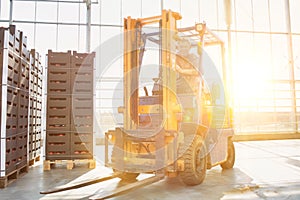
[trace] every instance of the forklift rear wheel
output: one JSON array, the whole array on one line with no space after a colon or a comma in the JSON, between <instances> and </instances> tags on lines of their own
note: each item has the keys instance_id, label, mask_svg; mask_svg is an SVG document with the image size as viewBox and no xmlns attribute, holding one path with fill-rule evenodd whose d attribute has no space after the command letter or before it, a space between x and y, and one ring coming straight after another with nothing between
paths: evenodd
<instances>
[{"instance_id":1,"label":"forklift rear wheel","mask_svg":"<svg viewBox=\"0 0 300 200\"><path fill-rule=\"evenodd\" d=\"M224 169L229 169L233 168L235 161L235 148L233 143L231 139L229 141L228 139L228 144L227 157L226 161L224 163L220 164L223 170Z\"/></svg>"},{"instance_id":2,"label":"forklift rear wheel","mask_svg":"<svg viewBox=\"0 0 300 200\"><path fill-rule=\"evenodd\" d=\"M185 141L184 144L180 145L179 150L179 155L184 162L184 171L180 172L179 176L180 176L181 180L187 185L196 185L200 184L204 181L206 174L207 164L207 160L205 154L205 147L203 142L200 136L196 135L189 135L185 137Z\"/></svg>"}]
</instances>

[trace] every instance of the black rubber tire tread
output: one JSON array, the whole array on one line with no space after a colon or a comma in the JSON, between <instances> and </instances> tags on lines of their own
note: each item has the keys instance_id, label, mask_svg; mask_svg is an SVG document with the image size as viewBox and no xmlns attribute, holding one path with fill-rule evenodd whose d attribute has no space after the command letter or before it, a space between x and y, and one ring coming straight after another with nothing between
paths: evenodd
<instances>
[{"instance_id":1,"label":"black rubber tire tread","mask_svg":"<svg viewBox=\"0 0 300 200\"><path fill-rule=\"evenodd\" d=\"M114 173L118 173L121 174L117 177L125 181L132 181L136 180L136 179L139 175L139 173L133 173L127 172L123 172L118 169L113 168ZM112 163L116 162L115 161L115 159L117 152L116 152L117 150L114 145L112 152L111 159Z\"/></svg>"},{"instance_id":2,"label":"black rubber tire tread","mask_svg":"<svg viewBox=\"0 0 300 200\"><path fill-rule=\"evenodd\" d=\"M204 166L202 172L198 173L196 169L195 155L198 148L199 148L205 151L204 145L204 144L200 136L196 135L187 135L189 136L185 136L184 144L180 145L179 149L179 153L180 159L184 160L184 171L180 172L179 176L183 182L187 185L194 186L192 185L197 185L201 184L204 180L206 175L207 161L207 160L206 156L203 157L201 161L204 162ZM203 156L205 152L202 152Z\"/></svg>"},{"instance_id":3,"label":"black rubber tire tread","mask_svg":"<svg viewBox=\"0 0 300 200\"><path fill-rule=\"evenodd\" d=\"M221 164L219 165L223 168L221 169L229 169L233 168L235 161L235 149L233 141L230 138L228 141L228 142L227 158L226 158L227 160Z\"/></svg>"}]
</instances>

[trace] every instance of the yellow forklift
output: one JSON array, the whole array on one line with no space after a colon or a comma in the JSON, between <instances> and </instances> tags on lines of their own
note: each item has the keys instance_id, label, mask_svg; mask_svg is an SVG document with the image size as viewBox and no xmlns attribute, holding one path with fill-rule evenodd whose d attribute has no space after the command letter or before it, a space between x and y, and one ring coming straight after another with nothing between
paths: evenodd
<instances>
[{"instance_id":1,"label":"yellow forklift","mask_svg":"<svg viewBox=\"0 0 300 200\"><path fill-rule=\"evenodd\" d=\"M101 199L115 196L129 190L156 182L166 177L179 177L186 185L195 185L203 183L207 170L219 164L224 169L232 168L235 160L235 152L232 140L233 133L231 109L225 95L226 85L226 74L224 54L224 43L211 31L207 28L205 23L198 23L193 26L185 28L177 28L177 21L181 19L180 14L169 10L163 10L161 15L147 18L132 19L131 17L124 19L124 105L118 108L118 112L123 115L123 126L105 133L105 165L112 168L114 172L111 176L87 181L77 185L66 187L61 187L40 193L46 194L80 187L118 177L130 183L113 191L109 194L95 196L90 199ZM215 47L219 50L220 70L211 69L215 66L205 66L205 47ZM157 64L149 66L145 64L147 51L155 46ZM154 174L150 177L139 181L135 181L138 175L143 173ZM151 69L146 72L147 79L145 84L145 74L143 70L147 67ZM147 58L153 63L154 58ZM110 144L114 145L110 152Z\"/></svg>"}]
</instances>

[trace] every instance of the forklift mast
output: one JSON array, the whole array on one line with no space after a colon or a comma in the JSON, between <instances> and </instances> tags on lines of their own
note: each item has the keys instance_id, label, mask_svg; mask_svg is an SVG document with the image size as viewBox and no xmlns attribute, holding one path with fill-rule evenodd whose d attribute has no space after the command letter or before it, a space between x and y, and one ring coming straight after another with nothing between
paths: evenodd
<instances>
[{"instance_id":1,"label":"forklift mast","mask_svg":"<svg viewBox=\"0 0 300 200\"><path fill-rule=\"evenodd\" d=\"M139 75L144 48L143 49L144 42L142 32L142 27L151 24L159 24L159 34L161 41L159 42L161 57L159 65L160 69L160 75L159 79L162 80L160 89L162 92L162 107L159 107L158 113L163 114L159 117L165 120L163 129L178 131L176 113L180 112L180 105L178 105L174 91L176 91L176 73L171 69L175 69L174 62L176 56L174 53L176 47L172 41L177 30L176 21L182 18L177 12L175 12L164 10L161 16L156 16L148 18L138 19L133 19L129 17L124 20L124 106L123 110L124 118L124 130L133 130L138 128L139 120L139 114L143 114L143 110L150 110L142 108L148 106L139 106L139 96L138 92L139 86Z\"/></svg>"}]
</instances>

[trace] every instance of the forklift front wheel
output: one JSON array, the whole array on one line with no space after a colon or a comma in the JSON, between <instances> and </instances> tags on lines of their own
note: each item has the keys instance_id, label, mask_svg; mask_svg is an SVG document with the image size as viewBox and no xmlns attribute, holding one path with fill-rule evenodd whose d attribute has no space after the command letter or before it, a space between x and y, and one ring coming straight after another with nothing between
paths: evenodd
<instances>
[{"instance_id":1,"label":"forklift front wheel","mask_svg":"<svg viewBox=\"0 0 300 200\"><path fill-rule=\"evenodd\" d=\"M227 157L226 161L219 165L223 168L221 169L229 169L233 168L235 161L235 148L233 143L231 139L229 141L228 139L228 144Z\"/></svg>"},{"instance_id":2,"label":"forklift front wheel","mask_svg":"<svg viewBox=\"0 0 300 200\"><path fill-rule=\"evenodd\" d=\"M185 139L184 144L179 147L179 155L184 161L184 171L180 172L180 177L183 182L187 185L196 185L201 184L204 180L206 175L207 163L207 159L205 153L205 147L203 142L200 136L196 135L189 135L185 137Z\"/></svg>"},{"instance_id":3,"label":"forklift front wheel","mask_svg":"<svg viewBox=\"0 0 300 200\"><path fill-rule=\"evenodd\" d=\"M118 177L119 178L125 181L132 181L136 180L137 176L138 178L139 173L127 172L122 171L118 169L113 168L113 172L116 174L117 173L119 174ZM122 155L121 152L122 150L118 148L115 146L114 145L112 152L111 158L111 162L115 164L118 161L116 160L121 158L120 155Z\"/></svg>"},{"instance_id":4,"label":"forklift front wheel","mask_svg":"<svg viewBox=\"0 0 300 200\"><path fill-rule=\"evenodd\" d=\"M119 174L118 177L119 178L125 181L135 181L136 179L139 175L139 173L136 173L122 172L115 169L113 169L114 173L118 173Z\"/></svg>"}]
</instances>

